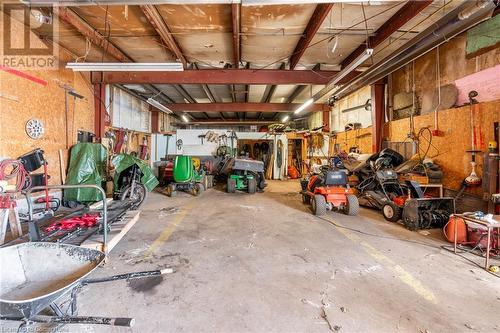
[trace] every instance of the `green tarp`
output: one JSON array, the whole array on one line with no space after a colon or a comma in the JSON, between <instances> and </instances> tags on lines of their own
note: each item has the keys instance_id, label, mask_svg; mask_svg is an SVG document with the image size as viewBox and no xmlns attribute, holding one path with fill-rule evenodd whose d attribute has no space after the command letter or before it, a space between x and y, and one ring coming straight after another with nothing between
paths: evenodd
<instances>
[{"instance_id":1,"label":"green tarp","mask_svg":"<svg viewBox=\"0 0 500 333\"><path fill-rule=\"evenodd\" d=\"M106 174L105 165L106 167L107 152L106 148L101 144L87 143L78 143L71 148L70 155L70 164L65 184L69 185L86 184L92 184L101 186L105 180ZM102 195L98 190L92 189L68 189L64 191L64 199L68 201L89 202L94 202L102 200Z\"/></svg>"},{"instance_id":2,"label":"green tarp","mask_svg":"<svg viewBox=\"0 0 500 333\"><path fill-rule=\"evenodd\" d=\"M84 184L92 184L102 186L106 179L106 170L107 150L103 145L92 143L78 143L71 148L70 157L70 164L65 184L71 185ZM114 185L116 188L119 175L122 171L135 164L137 164L142 173L141 182L144 184L148 191L152 191L159 183L153 174L151 168L143 161L130 155L124 154L119 154L112 159L112 163L115 168ZM68 189L64 191L64 199L68 201L87 202L94 202L102 200L102 196L100 192L94 189Z\"/></svg>"},{"instance_id":3,"label":"green tarp","mask_svg":"<svg viewBox=\"0 0 500 333\"><path fill-rule=\"evenodd\" d=\"M127 154L119 154L112 159L112 163L115 168L114 183L115 188L117 187L117 183L119 178L119 174L124 170L135 164L137 164L143 175L141 178L141 183L145 186L148 191L152 191L159 183L159 182L153 174L151 168L142 160Z\"/></svg>"}]
</instances>

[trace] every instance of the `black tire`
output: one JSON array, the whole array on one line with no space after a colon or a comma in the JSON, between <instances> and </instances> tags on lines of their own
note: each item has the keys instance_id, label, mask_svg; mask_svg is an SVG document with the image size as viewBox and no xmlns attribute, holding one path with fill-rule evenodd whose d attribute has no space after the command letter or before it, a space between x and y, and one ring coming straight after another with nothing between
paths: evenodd
<instances>
[{"instance_id":1,"label":"black tire","mask_svg":"<svg viewBox=\"0 0 500 333\"><path fill-rule=\"evenodd\" d=\"M401 210L398 206L391 202L387 202L382 208L382 213L384 217L387 221L393 222L397 222L400 219L401 215Z\"/></svg>"},{"instance_id":2,"label":"black tire","mask_svg":"<svg viewBox=\"0 0 500 333\"><path fill-rule=\"evenodd\" d=\"M202 183L196 183L192 189L193 195L198 196L199 196L203 193L204 189L204 187Z\"/></svg>"},{"instance_id":3,"label":"black tire","mask_svg":"<svg viewBox=\"0 0 500 333\"><path fill-rule=\"evenodd\" d=\"M257 183L255 179L249 179L248 182L248 187L247 189L249 194L254 194L256 193Z\"/></svg>"},{"instance_id":4,"label":"black tire","mask_svg":"<svg viewBox=\"0 0 500 333\"><path fill-rule=\"evenodd\" d=\"M236 180L229 178L228 177L227 184L227 192L230 193L235 193L236 189Z\"/></svg>"},{"instance_id":5,"label":"black tire","mask_svg":"<svg viewBox=\"0 0 500 333\"><path fill-rule=\"evenodd\" d=\"M314 215L319 216L321 216L325 214L326 212L326 200L324 196L320 195L315 195L312 201L312 208Z\"/></svg>"},{"instance_id":6,"label":"black tire","mask_svg":"<svg viewBox=\"0 0 500 333\"><path fill-rule=\"evenodd\" d=\"M136 183L134 186L134 193L130 193L132 187L128 186L127 186L120 196L120 200L123 201L128 199L132 201L132 205L135 209L141 206L147 197L148 192L145 186L141 183Z\"/></svg>"},{"instance_id":7,"label":"black tire","mask_svg":"<svg viewBox=\"0 0 500 333\"><path fill-rule=\"evenodd\" d=\"M347 198L346 214L350 216L357 216L359 212L359 202L358 198L354 195L353 194L349 194L346 198Z\"/></svg>"},{"instance_id":8,"label":"black tire","mask_svg":"<svg viewBox=\"0 0 500 333\"><path fill-rule=\"evenodd\" d=\"M174 184L169 184L166 188L166 192L167 196L171 197L175 197L177 193L176 190L176 188Z\"/></svg>"},{"instance_id":9,"label":"black tire","mask_svg":"<svg viewBox=\"0 0 500 333\"><path fill-rule=\"evenodd\" d=\"M311 203L311 199L309 195L305 194L302 194L302 202L305 204L309 204Z\"/></svg>"}]
</instances>

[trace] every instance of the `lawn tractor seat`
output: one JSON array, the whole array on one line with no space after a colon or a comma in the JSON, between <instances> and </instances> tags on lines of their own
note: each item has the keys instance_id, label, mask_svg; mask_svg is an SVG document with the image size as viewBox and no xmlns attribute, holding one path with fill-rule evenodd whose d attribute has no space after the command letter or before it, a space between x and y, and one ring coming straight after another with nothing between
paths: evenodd
<instances>
[{"instance_id":1,"label":"lawn tractor seat","mask_svg":"<svg viewBox=\"0 0 500 333\"><path fill-rule=\"evenodd\" d=\"M324 184L328 186L345 186L348 182L347 176L346 172L342 171L327 171L325 175Z\"/></svg>"}]
</instances>

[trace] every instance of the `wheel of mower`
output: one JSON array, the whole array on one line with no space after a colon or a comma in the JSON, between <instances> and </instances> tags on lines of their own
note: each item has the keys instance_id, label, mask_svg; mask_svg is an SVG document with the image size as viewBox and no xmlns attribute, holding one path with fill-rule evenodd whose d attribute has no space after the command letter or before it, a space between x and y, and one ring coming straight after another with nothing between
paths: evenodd
<instances>
[{"instance_id":1,"label":"wheel of mower","mask_svg":"<svg viewBox=\"0 0 500 333\"><path fill-rule=\"evenodd\" d=\"M193 195L198 196L202 194L204 190L204 187L202 183L196 183L193 188Z\"/></svg>"},{"instance_id":2,"label":"wheel of mower","mask_svg":"<svg viewBox=\"0 0 500 333\"><path fill-rule=\"evenodd\" d=\"M305 194L302 194L302 202L305 204L309 204L311 203L311 199L309 195Z\"/></svg>"},{"instance_id":3,"label":"wheel of mower","mask_svg":"<svg viewBox=\"0 0 500 333\"><path fill-rule=\"evenodd\" d=\"M350 194L346 196L347 200L346 214L352 216L357 216L359 212L359 203L358 199L355 195L351 194Z\"/></svg>"},{"instance_id":4,"label":"wheel of mower","mask_svg":"<svg viewBox=\"0 0 500 333\"><path fill-rule=\"evenodd\" d=\"M236 180L229 178L228 177L227 184L227 192L230 193L235 193L236 189Z\"/></svg>"},{"instance_id":5,"label":"wheel of mower","mask_svg":"<svg viewBox=\"0 0 500 333\"><path fill-rule=\"evenodd\" d=\"M172 197L176 196L177 192L176 191L175 185L173 184L169 184L166 188L166 192L167 196Z\"/></svg>"},{"instance_id":6,"label":"wheel of mower","mask_svg":"<svg viewBox=\"0 0 500 333\"><path fill-rule=\"evenodd\" d=\"M324 215L326 212L326 200L324 196L320 195L315 195L312 202L312 208L314 215L319 216Z\"/></svg>"},{"instance_id":7,"label":"wheel of mower","mask_svg":"<svg viewBox=\"0 0 500 333\"><path fill-rule=\"evenodd\" d=\"M391 202L385 204L382 208L382 213L384 217L387 221L393 222L397 222L400 218L401 214L401 210L398 206Z\"/></svg>"},{"instance_id":8,"label":"wheel of mower","mask_svg":"<svg viewBox=\"0 0 500 333\"><path fill-rule=\"evenodd\" d=\"M257 192L256 191L257 183L255 179L249 179L248 182L248 187L247 189L249 194L253 194Z\"/></svg>"}]
</instances>

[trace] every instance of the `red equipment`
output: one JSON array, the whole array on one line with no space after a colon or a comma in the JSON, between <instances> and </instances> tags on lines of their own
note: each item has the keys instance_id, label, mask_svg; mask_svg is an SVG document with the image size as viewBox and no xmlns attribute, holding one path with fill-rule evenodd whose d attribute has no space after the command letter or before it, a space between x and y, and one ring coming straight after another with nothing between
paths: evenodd
<instances>
[{"instance_id":1,"label":"red equipment","mask_svg":"<svg viewBox=\"0 0 500 333\"><path fill-rule=\"evenodd\" d=\"M318 216L325 214L327 210L335 210L351 216L358 215L359 207L359 202L353 190L349 187L346 173L343 171L336 171L326 170L319 175L313 175L309 180L306 189L302 193L302 197L303 203L312 205L313 213Z\"/></svg>"},{"instance_id":2,"label":"red equipment","mask_svg":"<svg viewBox=\"0 0 500 333\"><path fill-rule=\"evenodd\" d=\"M90 228L95 226L98 222L100 218L100 214L84 214L83 216L70 218L58 221L51 224L45 228L45 232L51 232L59 230L72 230L78 228Z\"/></svg>"}]
</instances>

